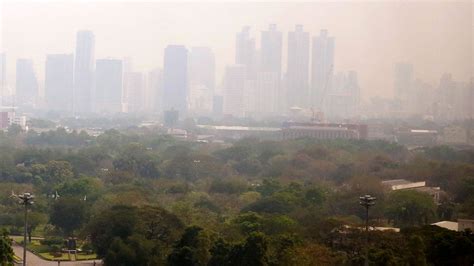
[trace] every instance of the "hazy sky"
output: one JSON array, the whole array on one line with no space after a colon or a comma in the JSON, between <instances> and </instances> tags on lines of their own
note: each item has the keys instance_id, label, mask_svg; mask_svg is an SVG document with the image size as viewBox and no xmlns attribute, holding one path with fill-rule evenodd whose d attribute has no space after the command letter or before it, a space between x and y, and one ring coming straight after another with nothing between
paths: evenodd
<instances>
[{"instance_id":1,"label":"hazy sky","mask_svg":"<svg viewBox=\"0 0 474 266\"><path fill-rule=\"evenodd\" d=\"M473 76L474 6L472 1L457 2L429 1L374 1L295 3L255 3L251 2L237 3L199 3L127 2L30 2L7 1L2 3L1 16L1 50L7 54L9 81L14 77L14 61L19 57L33 58L39 78L43 79L45 53L73 53L76 30L91 29L96 35L96 58L107 57L132 57L135 70L144 71L163 66L163 48L169 44L183 44L187 46L211 46L216 54L217 71L217 83L221 80L224 65L234 63L235 43L235 33L245 25L250 25L259 47L260 31L266 29L270 23L275 23L284 34L283 63L285 73L287 32L293 29L295 24L302 24L313 36L319 34L320 29L325 28L336 38L335 71L357 70L364 98L376 95L392 96L393 64L399 60L413 63L417 77L436 84L442 72L451 72L456 80L466 81Z\"/></svg>"}]
</instances>

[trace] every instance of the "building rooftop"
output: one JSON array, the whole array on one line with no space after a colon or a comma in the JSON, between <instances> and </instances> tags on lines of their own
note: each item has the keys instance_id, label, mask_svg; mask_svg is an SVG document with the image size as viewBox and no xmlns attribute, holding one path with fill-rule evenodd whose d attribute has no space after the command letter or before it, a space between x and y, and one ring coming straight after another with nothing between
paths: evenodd
<instances>
[{"instance_id":1,"label":"building rooftop","mask_svg":"<svg viewBox=\"0 0 474 266\"><path fill-rule=\"evenodd\" d=\"M437 226L450 230L457 231L458 231L458 224L457 222L447 221L441 221L439 222L431 224Z\"/></svg>"},{"instance_id":2,"label":"building rooftop","mask_svg":"<svg viewBox=\"0 0 474 266\"><path fill-rule=\"evenodd\" d=\"M392 179L394 180L390 180L382 181L382 185L388 186L391 187L392 190L396 190L412 188L418 188L425 187L427 182L423 181L414 182L403 179Z\"/></svg>"}]
</instances>

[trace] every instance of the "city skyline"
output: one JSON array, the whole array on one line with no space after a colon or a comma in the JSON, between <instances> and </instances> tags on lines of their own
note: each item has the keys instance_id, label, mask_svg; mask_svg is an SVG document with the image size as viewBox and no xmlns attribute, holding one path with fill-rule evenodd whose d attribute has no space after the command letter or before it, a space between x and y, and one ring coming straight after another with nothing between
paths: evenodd
<instances>
[{"instance_id":1,"label":"city skyline","mask_svg":"<svg viewBox=\"0 0 474 266\"><path fill-rule=\"evenodd\" d=\"M470 55L472 46L469 10L470 3L415 3L395 4L391 3L367 4L309 3L254 4L247 3L237 6L231 3L221 4L204 3L203 7L196 9L196 4L178 5L159 3L98 3L96 10L86 17L81 16L86 7L76 3L36 3L32 5L8 2L3 4L2 51L7 54L7 75L11 87L15 58L33 58L39 77L43 78L45 54L70 53L74 51L74 35L77 30L90 29L97 37L96 57L121 57L132 56L138 70L146 72L161 65L164 47L169 44L178 43L187 47L206 46L213 48L216 58L216 82L219 86L223 80L225 66L234 63L235 35L243 26L250 25L250 38L260 43L260 31L266 30L269 24L275 24L283 34L282 73L287 71L287 32L292 31L296 24L302 24L312 39L322 29L327 29L337 40L337 52L335 56L335 68L344 71L354 70L358 72L362 96L367 99L373 96L392 95L393 68L397 61L411 62L417 69L417 77L435 85L442 73L450 72L456 80L468 80L472 74ZM49 17L62 12L63 16L58 16L62 23L54 23L48 20L42 20L35 25L18 21L18 12L25 15ZM191 10L200 18L212 11L223 11L213 18L209 17L186 28L187 19L183 19ZM342 25L337 21L348 16L354 20L353 26ZM210 19L218 19L223 22L213 30ZM133 27L127 26L127 20L137 17ZM99 18L108 19L109 23L96 23ZM123 21L117 21L116 15L123 13ZM158 16L166 10L170 15ZM414 21L419 22L410 27L405 27ZM420 31L424 32L422 37L416 35ZM251 18L258 13L259 19ZM23 33L19 40L18 30ZM124 36L129 36L127 40L122 41ZM21 45L11 46L19 41ZM174 25L170 30L166 25ZM227 12L234 9L235 14ZM235 16L239 17L229 23ZM419 47L424 47L423 53ZM254 12L249 9L255 7Z\"/></svg>"}]
</instances>

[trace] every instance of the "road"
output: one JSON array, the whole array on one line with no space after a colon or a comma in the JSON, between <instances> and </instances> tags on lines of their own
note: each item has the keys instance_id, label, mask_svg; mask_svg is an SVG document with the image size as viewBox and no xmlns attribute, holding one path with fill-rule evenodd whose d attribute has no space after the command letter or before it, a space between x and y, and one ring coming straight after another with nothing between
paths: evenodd
<instances>
[{"instance_id":1,"label":"road","mask_svg":"<svg viewBox=\"0 0 474 266\"><path fill-rule=\"evenodd\" d=\"M57 266L58 262L44 260L36 255L29 251L27 251L27 265L30 266ZM94 265L94 262L95 261L63 261L58 265L63 266L90 266ZM18 257L22 258L23 256L23 248L20 246L15 244L13 247L14 252ZM100 260L95 260L96 264L95 265L101 265Z\"/></svg>"}]
</instances>

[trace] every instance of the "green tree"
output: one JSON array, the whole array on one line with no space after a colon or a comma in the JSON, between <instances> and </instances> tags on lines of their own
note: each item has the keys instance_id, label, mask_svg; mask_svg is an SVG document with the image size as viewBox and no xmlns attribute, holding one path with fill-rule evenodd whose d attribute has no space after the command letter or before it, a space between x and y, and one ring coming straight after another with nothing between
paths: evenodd
<instances>
[{"instance_id":1,"label":"green tree","mask_svg":"<svg viewBox=\"0 0 474 266\"><path fill-rule=\"evenodd\" d=\"M63 230L66 236L70 236L74 230L79 229L86 221L88 217L88 209L84 201L80 199L76 198L63 197L56 201L52 207L50 215L50 222L55 226Z\"/></svg>"},{"instance_id":2,"label":"green tree","mask_svg":"<svg viewBox=\"0 0 474 266\"><path fill-rule=\"evenodd\" d=\"M232 249L229 256L230 265L243 265L264 266L269 264L268 245L266 237L263 233L259 232L253 232L248 236L243 244L235 245Z\"/></svg>"},{"instance_id":3,"label":"green tree","mask_svg":"<svg viewBox=\"0 0 474 266\"><path fill-rule=\"evenodd\" d=\"M14 261L14 254L13 250L11 246L12 242L7 233L6 230L3 230L2 234L0 237L0 265L3 266L8 266L13 265Z\"/></svg>"},{"instance_id":4,"label":"green tree","mask_svg":"<svg viewBox=\"0 0 474 266\"><path fill-rule=\"evenodd\" d=\"M436 206L431 196L425 193L412 190L402 190L391 192L386 203L386 217L393 221L395 225L403 227L425 225L434 219L436 215Z\"/></svg>"},{"instance_id":5,"label":"green tree","mask_svg":"<svg viewBox=\"0 0 474 266\"><path fill-rule=\"evenodd\" d=\"M211 243L207 234L202 228L195 226L191 226L186 229L181 238L177 243L173 251L169 256L168 261L170 265L207 265L211 255L209 251L211 247Z\"/></svg>"}]
</instances>

